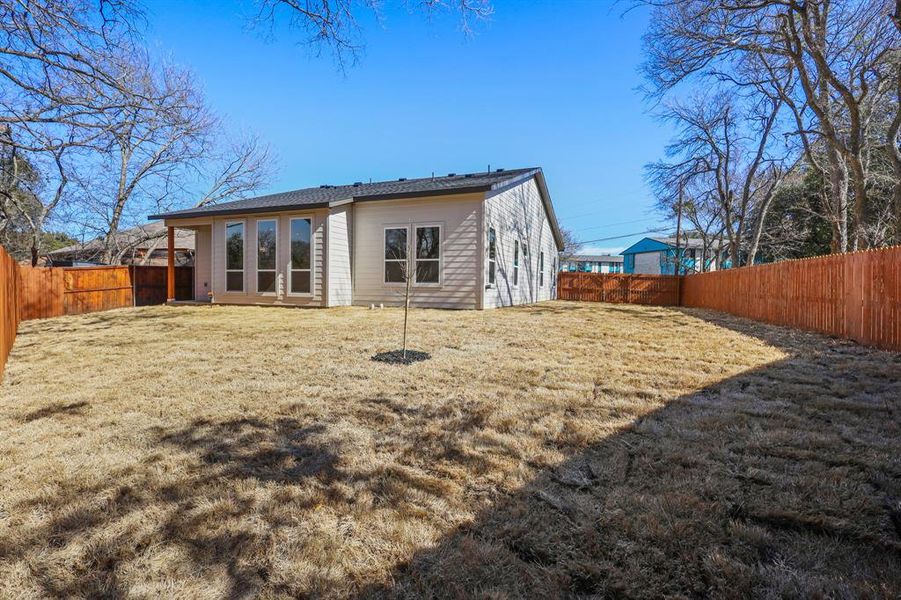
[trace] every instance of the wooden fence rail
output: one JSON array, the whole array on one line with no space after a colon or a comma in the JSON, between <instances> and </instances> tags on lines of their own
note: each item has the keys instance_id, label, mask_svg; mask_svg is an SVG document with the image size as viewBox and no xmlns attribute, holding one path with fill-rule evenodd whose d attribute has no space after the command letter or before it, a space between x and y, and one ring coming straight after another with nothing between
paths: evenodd
<instances>
[{"instance_id":1,"label":"wooden fence rail","mask_svg":"<svg viewBox=\"0 0 901 600\"><path fill-rule=\"evenodd\" d=\"M125 307L163 304L166 300L166 266L107 266L85 267L36 267L18 266L21 275L19 321L93 312ZM176 267L176 299L193 299L193 269L189 267Z\"/></svg>"},{"instance_id":2,"label":"wooden fence rail","mask_svg":"<svg viewBox=\"0 0 901 600\"><path fill-rule=\"evenodd\" d=\"M688 276L683 279L682 306L713 309L769 323L819 332L886 349L901 351L901 246L890 248L776 263Z\"/></svg>"},{"instance_id":3,"label":"wooden fence rail","mask_svg":"<svg viewBox=\"0 0 901 600\"><path fill-rule=\"evenodd\" d=\"M3 314L0 314L0 380L2 380L3 369L15 339L19 320L19 309L18 304L20 284L19 273L19 268L16 262L0 246L0 310Z\"/></svg>"},{"instance_id":4,"label":"wooden fence rail","mask_svg":"<svg viewBox=\"0 0 901 600\"><path fill-rule=\"evenodd\" d=\"M21 321L107 310L117 308L166 303L166 266L34 267L19 265L0 247L0 344L0 378ZM193 299L193 269L189 267L176 267L176 299Z\"/></svg>"},{"instance_id":5,"label":"wooden fence rail","mask_svg":"<svg viewBox=\"0 0 901 600\"><path fill-rule=\"evenodd\" d=\"M769 323L824 333L880 348L901 351L901 245L890 248L827 256L691 275L678 278L673 276L569 273L558 274L558 295L559 299L663 305L674 305L711 309Z\"/></svg>"},{"instance_id":6,"label":"wooden fence rail","mask_svg":"<svg viewBox=\"0 0 901 600\"><path fill-rule=\"evenodd\" d=\"M620 274L610 274L567 272L561 272L558 276L557 294L559 299L601 302L655 305L678 305L679 277L662 275Z\"/></svg>"}]
</instances>

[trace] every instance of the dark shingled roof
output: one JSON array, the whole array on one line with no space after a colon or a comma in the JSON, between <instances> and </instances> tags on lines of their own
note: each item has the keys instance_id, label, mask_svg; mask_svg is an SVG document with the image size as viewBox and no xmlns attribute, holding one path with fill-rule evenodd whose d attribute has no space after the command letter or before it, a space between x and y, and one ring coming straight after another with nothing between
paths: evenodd
<instances>
[{"instance_id":1,"label":"dark shingled roof","mask_svg":"<svg viewBox=\"0 0 901 600\"><path fill-rule=\"evenodd\" d=\"M401 179L377 182L315 187L279 193L190 209L169 212L148 216L150 220L217 216L245 213L276 212L296 208L324 208L350 201L355 202L436 196L437 195L500 191L536 176L558 247L562 247L562 240L540 167L465 174L456 174L414 179Z\"/></svg>"}]
</instances>

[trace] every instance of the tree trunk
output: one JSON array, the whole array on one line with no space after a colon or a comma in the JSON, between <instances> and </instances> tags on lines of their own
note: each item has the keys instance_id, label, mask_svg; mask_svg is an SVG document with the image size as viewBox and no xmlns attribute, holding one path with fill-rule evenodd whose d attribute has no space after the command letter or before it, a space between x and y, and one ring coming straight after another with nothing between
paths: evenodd
<instances>
[{"instance_id":1,"label":"tree trunk","mask_svg":"<svg viewBox=\"0 0 901 600\"><path fill-rule=\"evenodd\" d=\"M832 246L832 252L843 253L848 251L848 217L847 213L848 197L848 175L847 166L837 148L830 148L828 152L829 164L830 202L834 224Z\"/></svg>"},{"instance_id":2,"label":"tree trunk","mask_svg":"<svg viewBox=\"0 0 901 600\"><path fill-rule=\"evenodd\" d=\"M895 179L893 190L894 222L894 240L896 244L901 244L901 153L898 146L898 136L901 129L901 63L895 73L896 80L895 93L897 102L895 114L887 132L887 140L888 152ZM901 0L897 0L895 13L892 17L897 29L901 34Z\"/></svg>"},{"instance_id":3,"label":"tree trunk","mask_svg":"<svg viewBox=\"0 0 901 600\"><path fill-rule=\"evenodd\" d=\"M851 231L853 232L853 250L861 249L867 244L864 235L864 223L866 204L866 176L861 162L859 157L855 157L849 161L853 175L854 205L852 215Z\"/></svg>"},{"instance_id":4,"label":"tree trunk","mask_svg":"<svg viewBox=\"0 0 901 600\"><path fill-rule=\"evenodd\" d=\"M408 258L405 264L404 274L405 286L404 313L402 348L402 359L407 360L407 332L408 316L413 280L415 276L413 259Z\"/></svg>"}]
</instances>

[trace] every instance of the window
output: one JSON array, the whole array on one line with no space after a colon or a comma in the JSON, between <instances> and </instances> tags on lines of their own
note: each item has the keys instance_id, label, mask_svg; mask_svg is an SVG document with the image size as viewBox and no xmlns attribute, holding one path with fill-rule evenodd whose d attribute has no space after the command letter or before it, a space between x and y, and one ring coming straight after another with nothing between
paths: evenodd
<instances>
[{"instance_id":1,"label":"window","mask_svg":"<svg viewBox=\"0 0 901 600\"><path fill-rule=\"evenodd\" d=\"M496 269L496 233L494 228L490 226L488 233L488 281L489 285L493 285L495 283Z\"/></svg>"},{"instance_id":2,"label":"window","mask_svg":"<svg viewBox=\"0 0 901 600\"><path fill-rule=\"evenodd\" d=\"M416 241L415 264L416 283L440 284L440 226L422 226L416 228Z\"/></svg>"},{"instance_id":3,"label":"window","mask_svg":"<svg viewBox=\"0 0 901 600\"><path fill-rule=\"evenodd\" d=\"M276 259L277 237L277 220L257 220L257 293L276 293Z\"/></svg>"},{"instance_id":4,"label":"window","mask_svg":"<svg viewBox=\"0 0 901 600\"><path fill-rule=\"evenodd\" d=\"M387 283L403 283L407 258L408 244L408 230L405 226L401 228L385 228L385 276L384 281Z\"/></svg>"},{"instance_id":5,"label":"window","mask_svg":"<svg viewBox=\"0 0 901 600\"><path fill-rule=\"evenodd\" d=\"M539 287L543 287L544 283L544 253L542 250L539 254Z\"/></svg>"},{"instance_id":6,"label":"window","mask_svg":"<svg viewBox=\"0 0 901 600\"><path fill-rule=\"evenodd\" d=\"M514 244L513 271L513 285L516 286L518 285L519 264L519 241L515 239Z\"/></svg>"},{"instance_id":7,"label":"window","mask_svg":"<svg viewBox=\"0 0 901 600\"><path fill-rule=\"evenodd\" d=\"M311 294L311 218L292 218L290 222L290 247L291 255L289 281L289 289L291 294Z\"/></svg>"},{"instance_id":8,"label":"window","mask_svg":"<svg viewBox=\"0 0 901 600\"><path fill-rule=\"evenodd\" d=\"M244 222L233 222L231 223L226 223L226 292L244 292Z\"/></svg>"}]
</instances>

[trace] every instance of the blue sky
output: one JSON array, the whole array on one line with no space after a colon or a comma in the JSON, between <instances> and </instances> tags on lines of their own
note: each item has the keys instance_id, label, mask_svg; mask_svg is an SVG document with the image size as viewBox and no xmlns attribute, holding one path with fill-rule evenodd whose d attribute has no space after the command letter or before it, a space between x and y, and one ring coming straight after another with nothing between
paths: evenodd
<instances>
[{"instance_id":1,"label":"blue sky","mask_svg":"<svg viewBox=\"0 0 901 600\"><path fill-rule=\"evenodd\" d=\"M236 129L253 130L270 144L278 158L279 171L266 192L373 179L426 176L435 173L482 171L488 167L543 166L561 225L574 231L580 241L641 232L661 225L643 178L643 165L660 157L670 132L652 117L639 91L640 40L648 16L640 10L622 16L622 7L605 1L495 0L492 20L476 25L474 36L462 35L456 15L428 19L421 13L408 11L399 0L386 0L380 23L369 15L361 20L366 47L359 63L340 73L330 55L314 56L297 42L301 35L279 29L271 40L246 26L254 4L249 0L162 1L149 4L150 43L153 49L197 73L211 105ZM642 236L587 244L590 250L621 249Z\"/></svg>"}]
</instances>

